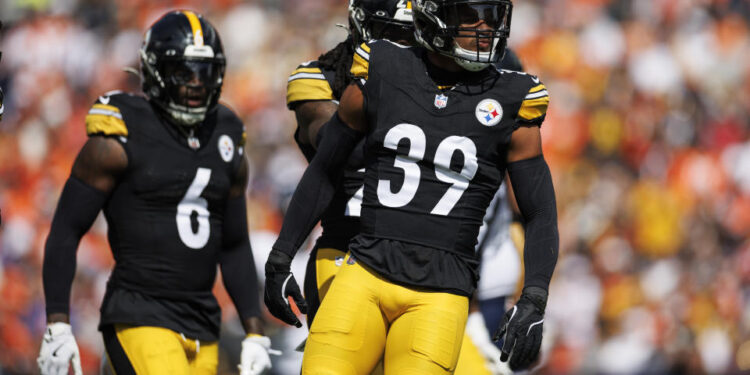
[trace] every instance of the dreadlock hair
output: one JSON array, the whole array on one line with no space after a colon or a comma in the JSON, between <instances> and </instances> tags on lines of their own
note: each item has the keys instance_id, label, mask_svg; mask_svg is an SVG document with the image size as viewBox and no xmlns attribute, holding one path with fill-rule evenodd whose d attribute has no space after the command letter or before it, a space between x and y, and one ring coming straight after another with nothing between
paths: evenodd
<instances>
[{"instance_id":1,"label":"dreadlock hair","mask_svg":"<svg viewBox=\"0 0 750 375\"><path fill-rule=\"evenodd\" d=\"M343 92L352 80L350 72L354 51L354 44L351 36L341 42L335 47L327 52L319 56L318 60L320 69L334 70L335 74L334 82L332 86L333 95L336 99L340 98Z\"/></svg>"}]
</instances>

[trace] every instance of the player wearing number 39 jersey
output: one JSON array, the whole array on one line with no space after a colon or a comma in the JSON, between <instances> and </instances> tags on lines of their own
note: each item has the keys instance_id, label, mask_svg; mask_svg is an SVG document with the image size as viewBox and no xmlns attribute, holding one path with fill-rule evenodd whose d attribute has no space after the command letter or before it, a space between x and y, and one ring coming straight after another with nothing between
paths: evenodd
<instances>
[{"instance_id":1,"label":"player wearing number 39 jersey","mask_svg":"<svg viewBox=\"0 0 750 375\"><path fill-rule=\"evenodd\" d=\"M248 335L242 345L241 375L258 374L271 366L268 356L270 340L262 335L256 275L248 237L245 194L249 167L243 152L245 134L243 124L227 107L218 103L225 66L223 51L217 32L204 18L190 11L168 12L147 31L141 50L143 87L147 97L115 92L99 97L86 116L86 131L89 137L77 158L61 196L46 245L43 273L48 325L38 362L42 373L66 373L69 359L77 373L81 370L68 316L71 285L75 271L76 246L101 209L108 223L108 236L115 262L102 304L100 325L109 362L116 374L216 374L218 359L218 340L221 317L220 308L212 292L218 266Z\"/></svg>"},{"instance_id":2,"label":"player wearing number 39 jersey","mask_svg":"<svg viewBox=\"0 0 750 375\"><path fill-rule=\"evenodd\" d=\"M510 30L512 3L507 0L418 0L412 2L417 41L423 46L407 48L382 40L367 42L356 50L351 71L356 81L343 92L338 110L327 125L315 155L294 194L279 237L266 264L265 301L273 315L284 317L291 312L286 296L297 297L296 282L288 269L291 259L331 199L339 171L359 140L365 137L365 171L360 233L352 240L345 264L336 276L311 327L303 362L303 374L367 374L382 356L386 374L445 374L454 372L466 323L469 299L477 284L477 261L474 249L486 209L507 171L526 225L524 293L507 315L495 336L504 336L501 361L510 361L511 369L527 369L538 357L549 282L557 259L558 243L556 208L550 172L542 156L540 130L550 98L544 85L534 76L493 68L502 57Z\"/></svg>"}]
</instances>

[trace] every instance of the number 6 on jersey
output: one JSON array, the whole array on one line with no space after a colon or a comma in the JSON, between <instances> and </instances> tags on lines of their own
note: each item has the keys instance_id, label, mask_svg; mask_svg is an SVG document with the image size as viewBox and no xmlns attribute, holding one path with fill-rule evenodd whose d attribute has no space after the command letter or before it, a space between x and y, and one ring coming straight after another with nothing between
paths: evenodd
<instances>
[{"instance_id":1,"label":"number 6 on jersey","mask_svg":"<svg viewBox=\"0 0 750 375\"><path fill-rule=\"evenodd\" d=\"M194 249L202 249L207 243L210 236L210 230L208 202L200 196L208 184L211 176L211 170L207 168L198 168L196 175L183 198L177 206L176 220L179 236L183 243L188 247ZM198 227L197 232L193 232L191 217L194 211L197 215L197 219Z\"/></svg>"}]
</instances>

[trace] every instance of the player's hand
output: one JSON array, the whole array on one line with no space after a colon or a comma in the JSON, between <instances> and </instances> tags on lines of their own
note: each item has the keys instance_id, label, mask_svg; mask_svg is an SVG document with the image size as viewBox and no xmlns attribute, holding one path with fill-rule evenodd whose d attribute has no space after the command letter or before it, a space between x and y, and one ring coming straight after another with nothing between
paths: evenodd
<instances>
[{"instance_id":1,"label":"player's hand","mask_svg":"<svg viewBox=\"0 0 750 375\"><path fill-rule=\"evenodd\" d=\"M265 283L264 301L272 315L290 325L294 325L298 328L303 325L292 310L288 297L292 297L297 306L302 313L307 313L307 306L299 287L290 269L292 258L281 251L272 248L265 266L266 284Z\"/></svg>"},{"instance_id":2,"label":"player's hand","mask_svg":"<svg viewBox=\"0 0 750 375\"><path fill-rule=\"evenodd\" d=\"M242 343L241 358L241 362L238 366L241 375L259 375L272 368L269 354L277 355L281 355L281 352L270 348L271 342L268 337L252 334L245 338Z\"/></svg>"},{"instance_id":3,"label":"player's hand","mask_svg":"<svg viewBox=\"0 0 750 375\"><path fill-rule=\"evenodd\" d=\"M514 371L525 370L537 360L541 346L544 316L547 298L547 291L538 287L526 287L516 305L507 311L501 324L493 338L496 341L504 337L500 360L506 362L510 358L509 366Z\"/></svg>"},{"instance_id":4,"label":"player's hand","mask_svg":"<svg viewBox=\"0 0 750 375\"><path fill-rule=\"evenodd\" d=\"M41 375L68 375L69 363L72 363L73 370L75 375L82 375L82 371L79 350L72 332L71 327L68 323L57 322L48 325L44 335L37 362Z\"/></svg>"}]
</instances>

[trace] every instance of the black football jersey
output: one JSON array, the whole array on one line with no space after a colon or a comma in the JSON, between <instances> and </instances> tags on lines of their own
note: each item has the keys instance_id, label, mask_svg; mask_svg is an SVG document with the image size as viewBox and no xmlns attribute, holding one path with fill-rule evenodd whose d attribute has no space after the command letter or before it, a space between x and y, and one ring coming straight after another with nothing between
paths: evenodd
<instances>
[{"instance_id":1,"label":"black football jersey","mask_svg":"<svg viewBox=\"0 0 750 375\"><path fill-rule=\"evenodd\" d=\"M364 170L363 155L364 140L355 148L338 184L332 201L321 218L322 234L317 241L317 247L324 248L347 249L351 238L359 232L359 219L362 199ZM311 61L300 65L289 77L287 89L287 107L293 110L297 105L307 101L333 101L337 103L340 98L335 97L332 88L335 77L335 71L321 68L318 61ZM299 141L299 128L297 128L294 138L303 154L309 162L315 154L315 148Z\"/></svg>"},{"instance_id":2,"label":"black football jersey","mask_svg":"<svg viewBox=\"0 0 750 375\"><path fill-rule=\"evenodd\" d=\"M101 309L101 324L153 325L168 328L192 338L215 341L218 337L221 316L219 306L212 292L215 279L219 252L222 248L223 216L231 185L238 171L243 153L244 137L243 123L223 104L205 119L190 142L160 116L144 97L118 93L99 98L86 117L87 134L114 137L120 141L128 156L128 168L111 194L103 210L108 224L108 237L116 263L107 285L107 290Z\"/></svg>"},{"instance_id":3,"label":"black football jersey","mask_svg":"<svg viewBox=\"0 0 750 375\"><path fill-rule=\"evenodd\" d=\"M546 88L536 77L522 73L490 68L475 74L466 74L467 79L449 88L437 86L428 74L425 49L406 48L387 41L373 41L359 47L355 53L352 71L363 91L366 117L369 123L365 160L366 170L361 219L361 233L352 241L351 250L355 257L385 277L402 284L470 295L476 286L478 261L474 251L484 213L505 175L507 154L512 132L520 126L539 126L544 119L549 99Z\"/></svg>"}]
</instances>

